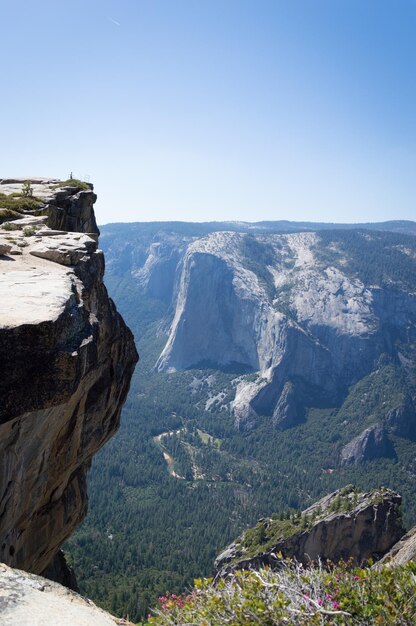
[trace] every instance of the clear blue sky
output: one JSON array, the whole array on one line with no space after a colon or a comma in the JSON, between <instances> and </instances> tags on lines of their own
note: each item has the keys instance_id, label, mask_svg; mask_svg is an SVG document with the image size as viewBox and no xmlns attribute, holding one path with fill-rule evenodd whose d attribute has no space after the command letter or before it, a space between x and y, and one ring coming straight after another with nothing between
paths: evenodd
<instances>
[{"instance_id":1,"label":"clear blue sky","mask_svg":"<svg viewBox=\"0 0 416 626\"><path fill-rule=\"evenodd\" d=\"M416 219L416 0L137 0L0 0L1 32L0 176L42 175L66 178L71 170L79 177L89 175L98 193L97 214L99 222L163 220L242 220L281 219L335 221L365 221L391 219Z\"/></svg>"}]
</instances>

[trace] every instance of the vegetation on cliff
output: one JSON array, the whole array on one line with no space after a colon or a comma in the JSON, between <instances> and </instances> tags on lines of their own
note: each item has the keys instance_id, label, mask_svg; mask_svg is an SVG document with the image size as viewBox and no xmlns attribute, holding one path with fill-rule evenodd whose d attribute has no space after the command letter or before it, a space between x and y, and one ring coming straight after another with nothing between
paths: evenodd
<instances>
[{"instance_id":1,"label":"vegetation on cliff","mask_svg":"<svg viewBox=\"0 0 416 626\"><path fill-rule=\"evenodd\" d=\"M80 190L89 190L93 187L88 183L75 178L70 178L64 181L60 181L56 186L56 188L73 187L74 187Z\"/></svg>"},{"instance_id":2,"label":"vegetation on cliff","mask_svg":"<svg viewBox=\"0 0 416 626\"><path fill-rule=\"evenodd\" d=\"M264 626L278 626L282 624L297 626L342 626L389 625L412 626L416 621L416 563L412 562L394 569L387 566L379 569L351 567L351 563L345 562L334 565L327 563L305 568L293 561L287 560L277 572L266 567L257 571L240 571L215 583L211 579L197 580L191 593L179 596L167 594L159 598L159 607L154 610L148 622L154 626L188 626L197 624L201 626L247 626L257 624Z\"/></svg>"},{"instance_id":3,"label":"vegetation on cliff","mask_svg":"<svg viewBox=\"0 0 416 626\"><path fill-rule=\"evenodd\" d=\"M36 197L23 194L23 193L15 192L17 193L9 194L0 193L0 210L5 209L11 212L23 213L27 212L31 212L39 209L43 206L44 202L40 199ZM13 219L14 217L13 213L9 215L5 211L1 213L1 217L9 217Z\"/></svg>"}]
</instances>

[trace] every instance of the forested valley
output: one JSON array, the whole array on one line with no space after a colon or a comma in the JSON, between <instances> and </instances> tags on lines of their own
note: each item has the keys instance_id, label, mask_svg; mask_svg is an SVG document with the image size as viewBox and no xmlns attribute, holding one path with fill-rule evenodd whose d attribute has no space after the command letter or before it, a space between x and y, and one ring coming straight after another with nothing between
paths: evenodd
<instances>
[{"instance_id":1,"label":"forested valley","mask_svg":"<svg viewBox=\"0 0 416 626\"><path fill-rule=\"evenodd\" d=\"M164 320L171 315L170 301L143 293L124 258L117 264L110 265L106 275L107 287L119 310L135 335L141 359L135 373L118 434L104 447L94 460L89 475L89 511L86 520L64 547L75 570L82 593L113 613L138 621L146 618L149 610L166 591L181 593L190 587L194 578L211 575L215 556L247 526L274 512L302 509L322 495L348 483L370 489L382 484L396 489L403 495L405 520L409 526L416 521L414 482L416 474L416 444L411 439L392 434L396 453L389 458L375 459L360 466L340 466L339 449L366 426L370 426L407 391L400 365L388 359L373 373L349 389L341 406L308 407L304 422L292 429L277 431L266 416L260 418L254 429L239 431L223 404L234 396L236 381L241 375L250 381L251 372L220 369L208 364L177 372L156 372L154 365L165 343ZM412 278L405 267L399 270L407 289Z\"/></svg>"}]
</instances>

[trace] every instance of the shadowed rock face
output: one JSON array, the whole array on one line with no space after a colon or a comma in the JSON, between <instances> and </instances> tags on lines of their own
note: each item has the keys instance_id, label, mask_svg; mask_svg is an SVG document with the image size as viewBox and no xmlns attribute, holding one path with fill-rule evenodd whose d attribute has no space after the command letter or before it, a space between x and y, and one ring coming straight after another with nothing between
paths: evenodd
<instances>
[{"instance_id":1,"label":"shadowed rock face","mask_svg":"<svg viewBox=\"0 0 416 626\"><path fill-rule=\"evenodd\" d=\"M378 424L366 429L343 448L341 452L341 465L357 465L376 458L394 457L394 449L387 435L385 428L382 425Z\"/></svg>"},{"instance_id":2,"label":"shadowed rock face","mask_svg":"<svg viewBox=\"0 0 416 626\"><path fill-rule=\"evenodd\" d=\"M86 473L93 455L117 430L122 406L126 397L137 356L132 335L115 308L103 284L104 258L94 239L78 232L62 232L49 228L49 218L26 216L35 232L27 237L20 230L13 231L14 246L7 256L0 257L0 457L3 463L0 478L0 561L39 574L51 564L61 545L85 516L87 505ZM45 184L49 204L59 205L66 192L51 198L51 182ZM95 199L93 192L83 191L82 202L91 207ZM76 222L89 229L96 223L91 214L89 220ZM70 198L79 195L71 190Z\"/></svg>"},{"instance_id":3,"label":"shadowed rock face","mask_svg":"<svg viewBox=\"0 0 416 626\"><path fill-rule=\"evenodd\" d=\"M406 533L384 556L377 565L382 564L388 564L392 566L397 566L402 565L410 561L416 561L416 527L414 527Z\"/></svg>"},{"instance_id":4,"label":"shadowed rock face","mask_svg":"<svg viewBox=\"0 0 416 626\"><path fill-rule=\"evenodd\" d=\"M378 559L388 551L404 534L400 513L401 496L388 489L382 489L369 493L357 493L351 485L325 497L304 511L300 518L292 521L267 519L260 521L255 528L247 531L216 558L215 567L221 576L235 569L255 568L267 565L278 567L281 558L291 557L305 564L318 559L335 562L351 558L355 564L361 564L371 558Z\"/></svg>"}]
</instances>

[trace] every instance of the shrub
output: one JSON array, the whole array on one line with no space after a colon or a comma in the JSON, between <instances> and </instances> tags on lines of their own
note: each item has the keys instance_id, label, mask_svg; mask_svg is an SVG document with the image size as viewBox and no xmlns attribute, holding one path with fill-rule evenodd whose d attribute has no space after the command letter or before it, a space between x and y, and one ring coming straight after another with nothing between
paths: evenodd
<instances>
[{"instance_id":1,"label":"shrub","mask_svg":"<svg viewBox=\"0 0 416 626\"><path fill-rule=\"evenodd\" d=\"M22 186L22 190L21 195L24 197L32 197L33 195L33 189L31 185L31 181L25 181Z\"/></svg>"},{"instance_id":2,"label":"shrub","mask_svg":"<svg viewBox=\"0 0 416 626\"><path fill-rule=\"evenodd\" d=\"M56 185L56 188L65 187L75 187L80 189L81 190L90 190L91 188L89 184L85 182L78 179L72 178L63 181Z\"/></svg>"},{"instance_id":3,"label":"shrub","mask_svg":"<svg viewBox=\"0 0 416 626\"><path fill-rule=\"evenodd\" d=\"M44 203L41 199L34 196L24 196L21 194L16 194L16 193L8 195L0 192L0 209L2 208L7 209L21 213L27 211L35 211L41 208Z\"/></svg>"},{"instance_id":4,"label":"shrub","mask_svg":"<svg viewBox=\"0 0 416 626\"><path fill-rule=\"evenodd\" d=\"M0 208L0 224L6 221L18 219L22 216L18 213L19 212L4 208Z\"/></svg>"},{"instance_id":5,"label":"shrub","mask_svg":"<svg viewBox=\"0 0 416 626\"><path fill-rule=\"evenodd\" d=\"M307 569L292 561L282 561L281 569L274 571L266 567L258 571L239 571L215 584L212 579L195 581L195 588L190 594L179 596L167 594L159 599L159 607L149 619L149 623L155 626L184 626L194 624L201 626L246 626L257 623L266 626L277 626L283 624L297 626L329 625L352 626L375 624L410 626L416 622L416 563L410 563L395 569L385 566L378 570L367 568L353 568L349 562L336 565L328 563L324 567L319 563Z\"/></svg>"},{"instance_id":6,"label":"shrub","mask_svg":"<svg viewBox=\"0 0 416 626\"><path fill-rule=\"evenodd\" d=\"M1 225L1 229L5 231L10 231L21 230L21 228L18 224L10 222L7 222Z\"/></svg>"},{"instance_id":7,"label":"shrub","mask_svg":"<svg viewBox=\"0 0 416 626\"><path fill-rule=\"evenodd\" d=\"M33 236L36 232L36 228L32 226L27 226L23 228L23 235L26 237Z\"/></svg>"}]
</instances>

